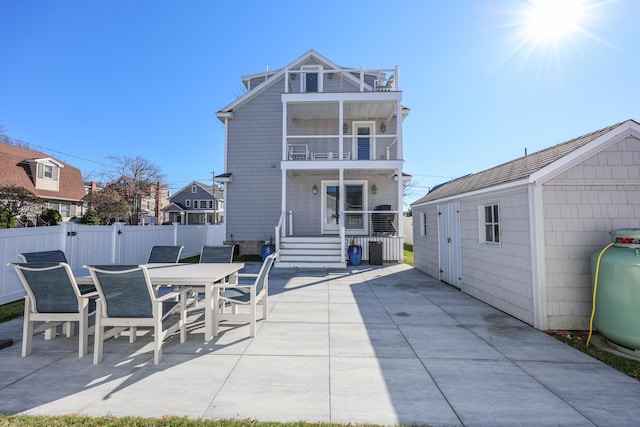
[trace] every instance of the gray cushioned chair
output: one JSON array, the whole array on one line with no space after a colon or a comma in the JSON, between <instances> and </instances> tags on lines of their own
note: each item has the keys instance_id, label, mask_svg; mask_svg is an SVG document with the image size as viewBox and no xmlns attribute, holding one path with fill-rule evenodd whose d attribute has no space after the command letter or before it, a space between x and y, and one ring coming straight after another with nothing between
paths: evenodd
<instances>
[{"instance_id":1,"label":"gray cushioned chair","mask_svg":"<svg viewBox=\"0 0 640 427\"><path fill-rule=\"evenodd\" d=\"M262 305L263 313L262 318L267 320L268 314L268 275L278 254L277 251L266 257L258 274L238 274L239 283L228 283L219 286L224 288L221 292L219 297L221 314L219 316L220 320L238 321L250 323L250 336L254 338L256 333L257 311L257 304ZM240 314L237 307L241 305L249 306L249 313ZM247 284L241 284L242 278L253 278L253 283ZM225 307L228 302L231 306L231 313L225 313Z\"/></svg>"},{"instance_id":2,"label":"gray cushioned chair","mask_svg":"<svg viewBox=\"0 0 640 427\"><path fill-rule=\"evenodd\" d=\"M178 263L179 261L183 246L153 246L147 261L149 263Z\"/></svg>"},{"instance_id":3,"label":"gray cushioned chair","mask_svg":"<svg viewBox=\"0 0 640 427\"><path fill-rule=\"evenodd\" d=\"M97 291L81 293L69 265L65 263L47 262L32 262L28 263L13 263L8 265L13 266L28 294L25 298L22 353L23 358L32 352L32 335L45 331L45 338L51 339L55 337L56 329L61 323L65 324L67 337L73 336L72 322L79 322L79 357L86 355L88 348L88 336L90 332L88 317L95 309L95 303L92 298L97 297ZM34 329L34 322L46 322Z\"/></svg>"},{"instance_id":4,"label":"gray cushioned chair","mask_svg":"<svg viewBox=\"0 0 640 427\"><path fill-rule=\"evenodd\" d=\"M138 327L148 327L153 328L154 340L154 364L158 364L162 357L162 346L166 337L179 331L181 344L186 340L186 301L185 294L192 290L188 287L157 297L151 284L147 270L144 266L130 265L96 265L94 266L85 266L90 272L99 293L96 310L94 350L94 364L101 363L103 356L103 345L105 340L118 335L125 329L130 329L129 342L136 342ZM178 320L168 317L176 312L178 313Z\"/></svg>"},{"instance_id":5,"label":"gray cushioned chair","mask_svg":"<svg viewBox=\"0 0 640 427\"><path fill-rule=\"evenodd\" d=\"M235 245L220 245L216 246L212 245L204 245L201 251L199 263L231 263L233 260L233 256Z\"/></svg>"}]
</instances>

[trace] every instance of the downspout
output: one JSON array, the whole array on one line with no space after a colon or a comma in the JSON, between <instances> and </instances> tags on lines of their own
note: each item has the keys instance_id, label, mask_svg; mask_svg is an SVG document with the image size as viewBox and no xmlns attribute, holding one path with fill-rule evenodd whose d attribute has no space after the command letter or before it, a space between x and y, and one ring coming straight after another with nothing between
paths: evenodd
<instances>
[{"instance_id":1,"label":"downspout","mask_svg":"<svg viewBox=\"0 0 640 427\"><path fill-rule=\"evenodd\" d=\"M400 247L398 253L398 257L397 261L401 264L404 260L404 232L403 209L403 180L402 169L396 169L397 183L397 203L398 209L397 219L399 243Z\"/></svg>"}]
</instances>

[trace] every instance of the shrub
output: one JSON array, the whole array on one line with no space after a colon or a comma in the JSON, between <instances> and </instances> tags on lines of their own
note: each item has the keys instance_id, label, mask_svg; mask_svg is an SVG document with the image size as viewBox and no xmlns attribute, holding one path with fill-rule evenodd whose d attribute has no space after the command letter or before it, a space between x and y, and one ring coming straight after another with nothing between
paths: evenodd
<instances>
[{"instance_id":1,"label":"shrub","mask_svg":"<svg viewBox=\"0 0 640 427\"><path fill-rule=\"evenodd\" d=\"M88 210L83 216L80 220L81 225L82 224L89 225L102 225L101 219L100 218L95 210Z\"/></svg>"},{"instance_id":2,"label":"shrub","mask_svg":"<svg viewBox=\"0 0 640 427\"><path fill-rule=\"evenodd\" d=\"M62 217L58 211L55 209L49 208L44 210L40 216L40 219L52 226L58 225L62 221Z\"/></svg>"}]
</instances>

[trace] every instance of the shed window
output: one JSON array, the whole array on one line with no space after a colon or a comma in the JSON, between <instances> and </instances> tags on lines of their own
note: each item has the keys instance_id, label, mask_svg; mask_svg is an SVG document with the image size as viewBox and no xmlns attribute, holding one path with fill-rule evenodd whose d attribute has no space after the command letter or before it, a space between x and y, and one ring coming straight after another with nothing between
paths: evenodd
<instances>
[{"instance_id":1,"label":"shed window","mask_svg":"<svg viewBox=\"0 0 640 427\"><path fill-rule=\"evenodd\" d=\"M481 243L490 244L499 244L500 242L499 208L499 204L495 203L481 206L481 217L483 225L483 230L481 233Z\"/></svg>"},{"instance_id":2,"label":"shed window","mask_svg":"<svg viewBox=\"0 0 640 427\"><path fill-rule=\"evenodd\" d=\"M420 230L421 236L427 236L427 214L428 213L424 212L420 215Z\"/></svg>"}]
</instances>

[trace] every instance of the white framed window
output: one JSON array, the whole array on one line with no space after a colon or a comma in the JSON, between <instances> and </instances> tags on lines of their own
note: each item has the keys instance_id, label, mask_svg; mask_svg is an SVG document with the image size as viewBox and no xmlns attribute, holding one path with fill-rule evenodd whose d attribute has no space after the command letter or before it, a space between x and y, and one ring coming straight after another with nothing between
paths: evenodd
<instances>
[{"instance_id":1,"label":"white framed window","mask_svg":"<svg viewBox=\"0 0 640 427\"><path fill-rule=\"evenodd\" d=\"M191 200L187 199L186 201L185 199L185 205L188 209L191 205Z\"/></svg>"},{"instance_id":2,"label":"white framed window","mask_svg":"<svg viewBox=\"0 0 640 427\"><path fill-rule=\"evenodd\" d=\"M500 245L501 238L500 233L500 225L499 204L496 202L479 206L480 241L480 243L490 245Z\"/></svg>"},{"instance_id":3,"label":"white framed window","mask_svg":"<svg viewBox=\"0 0 640 427\"><path fill-rule=\"evenodd\" d=\"M370 160L376 158L375 148L375 144L373 144L375 132L375 121L353 121L353 134L354 136L352 146L352 153L355 153L354 159L361 160Z\"/></svg>"},{"instance_id":4,"label":"white framed window","mask_svg":"<svg viewBox=\"0 0 640 427\"><path fill-rule=\"evenodd\" d=\"M213 200L209 200L208 203L208 207L209 209L213 209Z\"/></svg>"},{"instance_id":5,"label":"white framed window","mask_svg":"<svg viewBox=\"0 0 640 427\"><path fill-rule=\"evenodd\" d=\"M47 179L52 180L58 180L58 169L55 165L40 163L38 163L37 168L39 178Z\"/></svg>"},{"instance_id":6,"label":"white framed window","mask_svg":"<svg viewBox=\"0 0 640 427\"><path fill-rule=\"evenodd\" d=\"M191 193L197 193L197 187L196 185L192 185L191 189Z\"/></svg>"},{"instance_id":7,"label":"white framed window","mask_svg":"<svg viewBox=\"0 0 640 427\"><path fill-rule=\"evenodd\" d=\"M322 67L317 65L313 65L309 66L302 66L300 71L303 71L301 81L301 92L323 92L323 88Z\"/></svg>"},{"instance_id":8,"label":"white framed window","mask_svg":"<svg viewBox=\"0 0 640 427\"><path fill-rule=\"evenodd\" d=\"M427 212L422 212L420 215L420 235L423 236L427 236Z\"/></svg>"}]
</instances>

